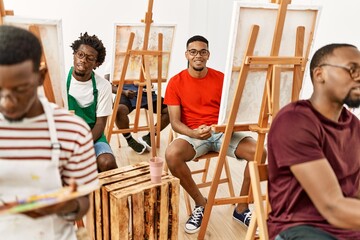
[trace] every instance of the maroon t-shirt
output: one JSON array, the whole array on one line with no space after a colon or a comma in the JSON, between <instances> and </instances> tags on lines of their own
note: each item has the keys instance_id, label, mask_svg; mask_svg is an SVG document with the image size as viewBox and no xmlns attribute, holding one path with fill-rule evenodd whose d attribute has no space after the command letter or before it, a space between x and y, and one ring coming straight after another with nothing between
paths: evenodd
<instances>
[{"instance_id":1,"label":"maroon t-shirt","mask_svg":"<svg viewBox=\"0 0 360 240\"><path fill-rule=\"evenodd\" d=\"M343 193L347 197L355 197L359 190L360 171L360 126L358 118L344 108L340 117L339 122L334 122L326 118L314 109L309 101L303 100L288 105L281 110L273 122L268 137L269 194L269 198L272 210L269 216L268 224L270 239L274 239L274 237L282 231L290 227L304 224L317 227L331 234L340 239L360 239L360 231L347 230L338 228L331 225L323 218L315 207L310 199L290 170L290 166L297 164L325 158L327 159L336 175Z\"/></svg>"}]
</instances>

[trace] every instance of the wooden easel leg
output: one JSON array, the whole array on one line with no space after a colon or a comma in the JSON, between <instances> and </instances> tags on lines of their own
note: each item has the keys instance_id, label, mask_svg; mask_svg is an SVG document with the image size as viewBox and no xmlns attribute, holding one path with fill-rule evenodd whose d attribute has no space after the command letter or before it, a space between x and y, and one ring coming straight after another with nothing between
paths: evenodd
<instances>
[{"instance_id":1,"label":"wooden easel leg","mask_svg":"<svg viewBox=\"0 0 360 240\"><path fill-rule=\"evenodd\" d=\"M302 71L302 68L305 68L306 62L306 60L303 66L295 65L294 67L293 86L292 91L292 101L295 101L299 99L300 92L302 85L302 81L304 73L304 71ZM295 56L303 56L304 42L305 28L303 27L298 27L296 37Z\"/></svg>"},{"instance_id":2,"label":"wooden easel leg","mask_svg":"<svg viewBox=\"0 0 360 240\"><path fill-rule=\"evenodd\" d=\"M110 142L113 133L115 120L117 114L118 106L120 102L121 95L125 79L127 69L130 57L130 53L129 53L132 47L134 41L135 35L136 34L132 33L130 35L128 44L127 49L127 53L125 57L119 83L114 103L113 108L112 114L110 120L108 131L106 135L107 141Z\"/></svg>"},{"instance_id":3,"label":"wooden easel leg","mask_svg":"<svg viewBox=\"0 0 360 240\"><path fill-rule=\"evenodd\" d=\"M45 76L44 83L43 82L44 92L46 97L50 102L57 103L60 107L63 104L56 101L52 85L50 77L48 70ZM33 33L38 38L42 45L41 37L39 27L35 25L30 25L29 27L29 31ZM47 67L47 63L46 58L44 53L44 49L42 49L41 65L42 63L43 67Z\"/></svg>"},{"instance_id":4,"label":"wooden easel leg","mask_svg":"<svg viewBox=\"0 0 360 240\"><path fill-rule=\"evenodd\" d=\"M255 213L253 212L251 220L248 228L246 234L245 240L253 240L255 236L257 227L258 227L257 221L257 217Z\"/></svg>"},{"instance_id":5,"label":"wooden easel leg","mask_svg":"<svg viewBox=\"0 0 360 240\"><path fill-rule=\"evenodd\" d=\"M150 135L151 143L155 143L155 136L154 121L153 110L153 106L152 104L148 104L148 110L150 130ZM144 64L143 73L145 77L147 89L151 89L151 81L150 68L150 64L147 56L144 56ZM154 157L156 156L156 147L152 147L151 150L151 156ZM147 102L150 103L152 102L152 98L151 94L147 94Z\"/></svg>"},{"instance_id":6,"label":"wooden easel leg","mask_svg":"<svg viewBox=\"0 0 360 240\"><path fill-rule=\"evenodd\" d=\"M162 88L161 84L162 74L162 63L163 57L162 59L162 54L160 54L157 59L158 61L158 68L157 72L158 72L157 92L157 123L156 134L157 132L156 139L156 147L159 148L160 146L160 136L161 128L165 126L162 126L162 120L161 122L162 116L162 112L161 105L162 107L161 100L161 96ZM163 34L161 33L159 33L158 38L158 51L162 52L163 50Z\"/></svg>"},{"instance_id":7,"label":"wooden easel leg","mask_svg":"<svg viewBox=\"0 0 360 240\"><path fill-rule=\"evenodd\" d=\"M0 0L0 25L2 25L3 24L3 20L2 19L5 15L5 9L3 1L4 0Z\"/></svg>"},{"instance_id":8,"label":"wooden easel leg","mask_svg":"<svg viewBox=\"0 0 360 240\"><path fill-rule=\"evenodd\" d=\"M227 125L225 130L223 142L220 150L215 172L213 177L213 181L210 188L207 205L206 204L204 215L198 236L198 239L204 239L207 227L214 202L222 170L226 156L228 146L230 142L234 127L236 117L242 93L249 70L249 66L245 64L244 60L241 68L237 85L236 90L237 94L235 95L231 109L230 114ZM259 29L259 26L253 25L250 36L248 40L245 56L248 56L252 54L254 50Z\"/></svg>"},{"instance_id":9,"label":"wooden easel leg","mask_svg":"<svg viewBox=\"0 0 360 240\"><path fill-rule=\"evenodd\" d=\"M224 165L226 177L228 182L228 186L230 195L230 197L235 197L234 189L232 180L231 175L230 166L229 168L228 159L227 157L225 160L225 165Z\"/></svg>"}]
</instances>

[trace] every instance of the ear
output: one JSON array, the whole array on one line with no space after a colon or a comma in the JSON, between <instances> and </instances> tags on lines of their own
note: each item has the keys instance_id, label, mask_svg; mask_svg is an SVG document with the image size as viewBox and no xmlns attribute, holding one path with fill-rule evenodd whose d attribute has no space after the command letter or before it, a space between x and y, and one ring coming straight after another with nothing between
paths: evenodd
<instances>
[{"instance_id":1,"label":"ear","mask_svg":"<svg viewBox=\"0 0 360 240\"><path fill-rule=\"evenodd\" d=\"M93 70L94 70L101 65L99 62L96 62L94 68L93 66Z\"/></svg>"},{"instance_id":2,"label":"ear","mask_svg":"<svg viewBox=\"0 0 360 240\"><path fill-rule=\"evenodd\" d=\"M316 67L313 71L313 82L316 83L323 83L325 82L324 77L325 71L324 73L323 68L319 67Z\"/></svg>"},{"instance_id":3,"label":"ear","mask_svg":"<svg viewBox=\"0 0 360 240\"><path fill-rule=\"evenodd\" d=\"M39 86L43 85L45 78L46 75L48 71L46 64L43 62L41 62L39 69Z\"/></svg>"}]
</instances>

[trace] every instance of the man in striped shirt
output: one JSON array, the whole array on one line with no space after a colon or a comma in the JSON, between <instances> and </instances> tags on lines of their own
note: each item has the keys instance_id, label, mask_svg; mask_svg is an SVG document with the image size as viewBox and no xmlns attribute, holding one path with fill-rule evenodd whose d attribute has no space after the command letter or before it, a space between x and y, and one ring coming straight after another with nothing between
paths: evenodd
<instances>
[{"instance_id":1,"label":"man in striped shirt","mask_svg":"<svg viewBox=\"0 0 360 240\"><path fill-rule=\"evenodd\" d=\"M3 204L25 198L33 195L56 190L73 182L77 185L98 185L98 174L91 132L87 124L81 119L39 97L37 93L38 86L42 85L47 68L40 65L40 61L42 52L40 42L32 33L19 28L8 26L0 26L0 199ZM84 196L45 208L28 212L24 214L0 215L0 236L4 239L76 239L74 231L73 221L82 218L89 208L89 201L88 196Z\"/></svg>"}]
</instances>

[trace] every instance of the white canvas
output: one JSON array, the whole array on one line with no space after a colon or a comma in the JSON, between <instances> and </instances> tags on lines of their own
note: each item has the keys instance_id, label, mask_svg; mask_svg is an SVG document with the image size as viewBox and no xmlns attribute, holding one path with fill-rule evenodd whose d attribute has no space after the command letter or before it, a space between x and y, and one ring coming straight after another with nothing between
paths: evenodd
<instances>
[{"instance_id":1,"label":"white canvas","mask_svg":"<svg viewBox=\"0 0 360 240\"><path fill-rule=\"evenodd\" d=\"M234 2L232 20L229 39L229 44L220 111L218 124L223 125L227 123L236 89L239 73L239 71L233 71L233 68L239 68L242 63L252 25L259 25L259 31L254 51L254 56L270 56L272 41L276 25L277 14L279 5L268 3L256 3ZM296 31L298 26L304 26L305 30L304 51L303 56L307 57L312 45L319 16L319 6L312 6L288 5L288 10L286 15L283 33L280 46L279 56L294 56L295 50ZM241 99L235 124L244 124L257 123L260 111L261 103L265 84L266 72L266 64L264 70L253 72L249 72ZM280 107L290 102L292 82L293 75L292 71L285 71L281 73L280 92Z\"/></svg>"},{"instance_id":2,"label":"white canvas","mask_svg":"<svg viewBox=\"0 0 360 240\"><path fill-rule=\"evenodd\" d=\"M126 53L130 35L131 32L135 33L135 38L133 43L132 50L142 50L143 46L145 29L145 24L115 24L114 43L115 54L114 55L111 80L120 80L120 78ZM167 79L171 52L175 31L175 25L161 25L151 24L148 45L148 50L158 50L158 34L163 33L163 51L164 53L162 57L162 71L161 75L162 79ZM141 66L142 63L140 54L135 56L131 56L129 62L126 72L125 80L138 80L140 76ZM150 58L150 73L152 79L158 79L158 62L157 57L151 56Z\"/></svg>"},{"instance_id":3,"label":"white canvas","mask_svg":"<svg viewBox=\"0 0 360 240\"><path fill-rule=\"evenodd\" d=\"M51 82L55 98L55 102L60 106L64 106L63 100L66 100L65 82L64 71L64 57L63 44L62 27L61 20L42 19L38 19L24 18L13 16L6 16L3 18L4 24L11 25L23 28L28 30L31 25L39 26L40 35L43 48ZM39 90L44 95L42 86Z\"/></svg>"}]
</instances>

